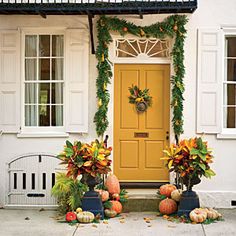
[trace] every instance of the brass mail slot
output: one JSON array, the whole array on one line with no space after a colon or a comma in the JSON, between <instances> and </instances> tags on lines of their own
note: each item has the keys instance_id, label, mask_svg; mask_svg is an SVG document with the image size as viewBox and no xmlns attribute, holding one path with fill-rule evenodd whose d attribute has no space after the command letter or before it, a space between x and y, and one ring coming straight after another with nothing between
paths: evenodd
<instances>
[{"instance_id":1,"label":"brass mail slot","mask_svg":"<svg viewBox=\"0 0 236 236\"><path fill-rule=\"evenodd\" d=\"M135 132L134 135L135 138L148 138L149 137L149 133L147 132Z\"/></svg>"}]
</instances>

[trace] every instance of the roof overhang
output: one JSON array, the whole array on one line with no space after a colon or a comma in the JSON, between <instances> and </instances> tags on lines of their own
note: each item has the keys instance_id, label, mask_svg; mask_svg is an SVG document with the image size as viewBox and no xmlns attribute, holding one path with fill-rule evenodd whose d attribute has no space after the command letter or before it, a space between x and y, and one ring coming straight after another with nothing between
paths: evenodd
<instances>
[{"instance_id":1,"label":"roof overhang","mask_svg":"<svg viewBox=\"0 0 236 236\"><path fill-rule=\"evenodd\" d=\"M116 15L120 15L137 14L141 16L145 14L157 14L180 13L193 13L197 8L197 0L141 0L137 1L123 0L103 0L99 1L95 0L87 0L85 3L85 0L52 0L54 1L46 0L27 0L27 4L25 0L0 0L0 14L24 14L37 15L39 14L44 16L49 15Z\"/></svg>"}]
</instances>

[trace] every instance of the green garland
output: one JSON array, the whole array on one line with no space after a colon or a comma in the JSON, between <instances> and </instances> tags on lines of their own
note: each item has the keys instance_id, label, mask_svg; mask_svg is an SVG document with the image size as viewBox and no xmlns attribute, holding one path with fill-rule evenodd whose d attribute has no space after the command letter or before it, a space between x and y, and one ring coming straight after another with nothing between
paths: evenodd
<instances>
[{"instance_id":1,"label":"green garland","mask_svg":"<svg viewBox=\"0 0 236 236\"><path fill-rule=\"evenodd\" d=\"M96 82L98 103L98 109L95 115L94 120L96 127L97 135L103 137L109 123L107 117L108 105L110 97L107 86L110 82L112 75L111 63L108 57L108 46L112 39L110 31L114 31L118 32L123 36L128 33L141 37L150 37L164 39L162 38L168 37L175 38L172 54L173 66L175 73L171 78L172 88L172 94L171 105L173 109L173 115L172 124L177 141L180 134L183 133L183 99L184 85L183 80L185 72L184 62L184 41L186 32L185 25L187 22L187 17L179 15L171 15L162 22L155 23L149 26L142 27L126 21L126 20L113 17L101 16L97 23L98 39L98 44L96 52L98 75Z\"/></svg>"}]
</instances>

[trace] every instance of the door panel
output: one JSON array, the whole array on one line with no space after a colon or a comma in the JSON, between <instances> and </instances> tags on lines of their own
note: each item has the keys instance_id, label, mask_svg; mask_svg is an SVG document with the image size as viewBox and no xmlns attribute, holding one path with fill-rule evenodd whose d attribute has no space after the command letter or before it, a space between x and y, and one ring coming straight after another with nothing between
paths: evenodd
<instances>
[{"instance_id":1,"label":"door panel","mask_svg":"<svg viewBox=\"0 0 236 236\"><path fill-rule=\"evenodd\" d=\"M160 159L163 155L162 151L168 143L166 137L169 133L170 118L169 114L170 106L170 78L169 65L141 65L143 64L127 65L115 65L114 109L114 171L120 181L137 182L164 182L169 180L168 170ZM134 85L138 85L141 89L148 88L153 101L152 105L145 113L137 113L134 104L130 104L128 97L130 94L128 88ZM143 135L137 135L137 133L146 133Z\"/></svg>"}]
</instances>

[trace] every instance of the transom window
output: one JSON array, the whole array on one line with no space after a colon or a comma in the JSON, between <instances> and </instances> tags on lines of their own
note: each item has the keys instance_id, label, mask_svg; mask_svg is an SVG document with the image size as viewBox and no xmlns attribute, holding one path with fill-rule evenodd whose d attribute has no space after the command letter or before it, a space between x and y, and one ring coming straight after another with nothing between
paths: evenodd
<instances>
[{"instance_id":1,"label":"transom window","mask_svg":"<svg viewBox=\"0 0 236 236\"><path fill-rule=\"evenodd\" d=\"M114 42L116 42L116 56L120 58L125 58L129 57L140 58L168 58L170 55L170 45L169 40L151 39L118 39Z\"/></svg>"},{"instance_id":2,"label":"transom window","mask_svg":"<svg viewBox=\"0 0 236 236\"><path fill-rule=\"evenodd\" d=\"M63 99L64 67L64 36L59 34L56 35L50 34L33 34L25 36L24 69L24 123L25 127L48 127L63 126L63 112L64 108L63 105L64 97Z\"/></svg>"},{"instance_id":3,"label":"transom window","mask_svg":"<svg viewBox=\"0 0 236 236\"><path fill-rule=\"evenodd\" d=\"M227 36L225 40L225 73L223 85L224 96L223 103L223 114L224 128L236 128L236 36Z\"/></svg>"}]
</instances>

